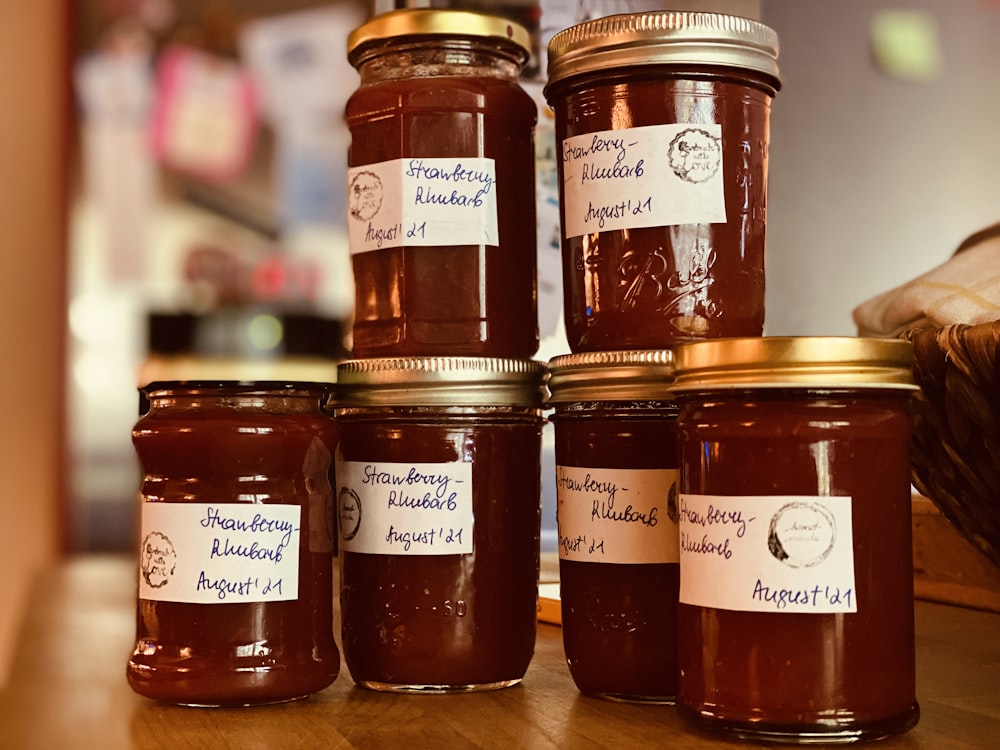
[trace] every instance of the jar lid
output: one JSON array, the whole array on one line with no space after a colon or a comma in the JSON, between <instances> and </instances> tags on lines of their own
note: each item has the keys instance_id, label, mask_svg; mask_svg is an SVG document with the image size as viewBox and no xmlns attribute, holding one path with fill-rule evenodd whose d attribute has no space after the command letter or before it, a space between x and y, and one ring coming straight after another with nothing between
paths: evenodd
<instances>
[{"instance_id":1,"label":"jar lid","mask_svg":"<svg viewBox=\"0 0 1000 750\"><path fill-rule=\"evenodd\" d=\"M333 396L332 407L365 406L453 406L502 405L541 406L544 394L545 364L534 360L478 357L401 357L348 360L338 365L338 383Z\"/></svg>"},{"instance_id":2,"label":"jar lid","mask_svg":"<svg viewBox=\"0 0 1000 750\"><path fill-rule=\"evenodd\" d=\"M348 60L355 66L363 52L392 40L405 37L423 37L430 36L486 39L506 45L517 54L522 65L529 59L531 47L530 33L522 26L504 17L475 11L445 9L405 8L376 15L348 35L347 44Z\"/></svg>"},{"instance_id":3,"label":"jar lid","mask_svg":"<svg viewBox=\"0 0 1000 750\"><path fill-rule=\"evenodd\" d=\"M715 339L680 344L674 350L675 376L672 392L748 388L804 388L818 389L867 388L916 390L912 373L912 345L903 339L847 337L749 337L745 338Z\"/></svg>"},{"instance_id":4,"label":"jar lid","mask_svg":"<svg viewBox=\"0 0 1000 750\"><path fill-rule=\"evenodd\" d=\"M555 404L580 401L667 400L671 398L669 390L673 379L673 361L671 350L637 350L633 351L609 351L580 353L556 357L549 361L547 383L549 394L548 403Z\"/></svg>"},{"instance_id":5,"label":"jar lid","mask_svg":"<svg viewBox=\"0 0 1000 750\"><path fill-rule=\"evenodd\" d=\"M777 61L779 46L776 32L762 23L742 17L702 12L652 11L642 13L614 15L595 19L568 28L554 35L548 45L548 84L588 72L611 68L656 65L704 65L737 68L761 73L771 79L776 89L781 86Z\"/></svg>"}]
</instances>

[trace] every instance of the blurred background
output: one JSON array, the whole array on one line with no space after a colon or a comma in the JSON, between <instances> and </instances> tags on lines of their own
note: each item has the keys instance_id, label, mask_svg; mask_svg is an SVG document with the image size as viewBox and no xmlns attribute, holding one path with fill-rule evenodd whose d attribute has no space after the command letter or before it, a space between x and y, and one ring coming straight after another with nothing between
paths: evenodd
<instances>
[{"instance_id":1,"label":"blurred background","mask_svg":"<svg viewBox=\"0 0 1000 750\"><path fill-rule=\"evenodd\" d=\"M138 471L129 436L138 411L138 385L178 373L239 377L300 376L304 379L333 379L336 361L347 352L353 296L345 227L344 191L348 135L341 112L358 79L346 59L346 35L372 13L392 9L393 1L329 0L0 0L0 220L6 273L0 275L0 400L0 510L0 685L11 638L34 570L62 554L131 551L134 543ZM523 83L538 101L540 360L563 353L553 127L542 96L545 42L556 31L584 19L617 12L664 8L717 10L760 19L779 32L783 86L773 104L769 195L767 334L853 334L852 308L944 261L968 234L1000 220L1000 44L1000 3L990 0L733 0L658 3L645 0L468 0L450 3L509 15L532 30L536 51ZM545 487L546 544L554 548L554 494ZM551 474L550 434L543 477Z\"/></svg>"}]
</instances>

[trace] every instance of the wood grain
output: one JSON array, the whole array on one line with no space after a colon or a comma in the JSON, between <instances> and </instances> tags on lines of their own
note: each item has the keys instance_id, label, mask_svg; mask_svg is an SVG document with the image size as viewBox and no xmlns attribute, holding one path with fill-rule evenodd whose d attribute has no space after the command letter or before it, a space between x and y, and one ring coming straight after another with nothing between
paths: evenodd
<instances>
[{"instance_id":1,"label":"wood grain","mask_svg":"<svg viewBox=\"0 0 1000 750\"><path fill-rule=\"evenodd\" d=\"M560 628L540 623L536 655L522 685L499 691L469 695L414 696L377 693L354 687L345 671L330 688L305 701L250 709L191 709L156 704L131 693L123 673L134 634L134 573L128 559L99 557L74 559L45 573L38 581L15 656L10 684L0 695L0 748L22 750L58 748L130 748L168 750L195 748L255 750L259 748L621 748L645 746L679 748L754 747L747 743L730 743L695 732L681 721L672 707L613 703L580 696L572 682L563 658ZM909 734L879 744L879 748L978 748L994 746L1000 731L1000 614L918 601L918 691L923 711L923 721Z\"/></svg>"}]
</instances>

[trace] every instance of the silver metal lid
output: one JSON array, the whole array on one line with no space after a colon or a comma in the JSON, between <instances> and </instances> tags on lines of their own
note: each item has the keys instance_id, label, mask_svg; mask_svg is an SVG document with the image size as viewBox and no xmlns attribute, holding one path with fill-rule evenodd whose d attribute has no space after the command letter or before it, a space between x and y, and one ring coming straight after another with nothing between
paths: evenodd
<instances>
[{"instance_id":1,"label":"silver metal lid","mask_svg":"<svg viewBox=\"0 0 1000 750\"><path fill-rule=\"evenodd\" d=\"M548 87L557 81L585 73L612 68L655 65L718 66L741 69L762 74L771 80L776 89L781 86L777 61L779 48L776 32L760 22L736 16L701 12L653 11L603 17L575 25L554 35L548 44Z\"/></svg>"},{"instance_id":2,"label":"silver metal lid","mask_svg":"<svg viewBox=\"0 0 1000 750\"><path fill-rule=\"evenodd\" d=\"M756 337L707 340L681 344L674 349L675 377L672 392L758 388L839 389L892 389L915 390L912 368L912 345L901 338L822 337Z\"/></svg>"},{"instance_id":3,"label":"silver metal lid","mask_svg":"<svg viewBox=\"0 0 1000 750\"><path fill-rule=\"evenodd\" d=\"M549 393L548 404L588 401L671 400L669 391L673 378L673 361L671 350L596 351L554 357L548 364L549 373L547 383Z\"/></svg>"},{"instance_id":4,"label":"silver metal lid","mask_svg":"<svg viewBox=\"0 0 1000 750\"><path fill-rule=\"evenodd\" d=\"M338 381L332 402L332 407L383 406L541 406L544 396L545 363L532 360L477 357L402 357L348 360L338 365Z\"/></svg>"}]
</instances>

